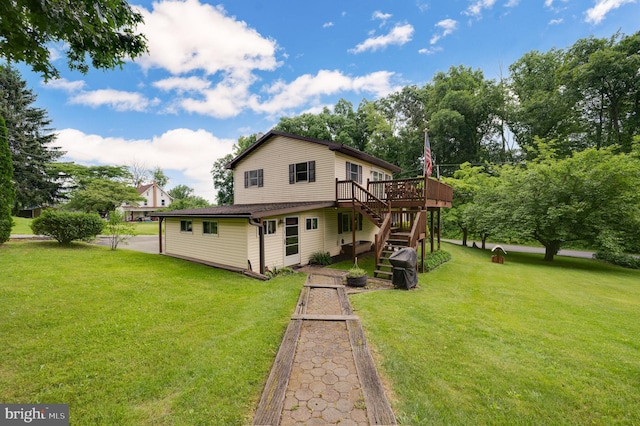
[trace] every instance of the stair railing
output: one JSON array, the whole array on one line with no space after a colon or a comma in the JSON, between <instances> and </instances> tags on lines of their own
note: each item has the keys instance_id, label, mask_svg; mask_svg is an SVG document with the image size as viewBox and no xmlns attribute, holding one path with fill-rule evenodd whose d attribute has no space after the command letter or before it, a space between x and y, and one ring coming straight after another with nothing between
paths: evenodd
<instances>
[{"instance_id":1,"label":"stair railing","mask_svg":"<svg viewBox=\"0 0 640 426\"><path fill-rule=\"evenodd\" d=\"M383 222L380 227L380 231L375 235L375 244L376 260L376 264L380 262L380 259L386 243L390 235L391 231L391 215L387 214L385 217Z\"/></svg>"},{"instance_id":2,"label":"stair railing","mask_svg":"<svg viewBox=\"0 0 640 426\"><path fill-rule=\"evenodd\" d=\"M426 210L421 210L416 213L416 216L412 228L410 232L409 243L408 247L416 248L422 232L426 232Z\"/></svg>"}]
</instances>

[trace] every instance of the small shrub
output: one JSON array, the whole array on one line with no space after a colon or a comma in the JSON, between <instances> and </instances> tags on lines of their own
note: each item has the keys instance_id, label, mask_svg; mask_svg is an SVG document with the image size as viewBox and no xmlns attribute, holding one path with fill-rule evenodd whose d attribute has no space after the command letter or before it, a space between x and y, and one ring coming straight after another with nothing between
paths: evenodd
<instances>
[{"instance_id":1,"label":"small shrub","mask_svg":"<svg viewBox=\"0 0 640 426\"><path fill-rule=\"evenodd\" d=\"M451 258L451 254L448 252L443 250L439 250L432 253L428 253L425 257L425 271L430 271L436 268L442 264L448 262Z\"/></svg>"},{"instance_id":2,"label":"small shrub","mask_svg":"<svg viewBox=\"0 0 640 426\"><path fill-rule=\"evenodd\" d=\"M279 267L275 266L274 265L273 270L267 270L265 274L266 276L270 278L274 278L281 275L283 276L290 275L294 274L295 272L292 268L288 267Z\"/></svg>"},{"instance_id":3,"label":"small shrub","mask_svg":"<svg viewBox=\"0 0 640 426\"><path fill-rule=\"evenodd\" d=\"M63 212L51 210L45 210L42 215L32 221L31 227L34 233L49 236L53 238L62 244L68 244L75 240L90 241L103 231L104 222L97 213L79 213Z\"/></svg>"},{"instance_id":4,"label":"small shrub","mask_svg":"<svg viewBox=\"0 0 640 426\"><path fill-rule=\"evenodd\" d=\"M106 234L107 234L111 249L116 250L119 243L127 244L127 240L131 237L135 235L135 226L133 223L124 221L124 216L122 212L117 210L109 212L109 218L106 224L105 229Z\"/></svg>"},{"instance_id":5,"label":"small shrub","mask_svg":"<svg viewBox=\"0 0 640 426\"><path fill-rule=\"evenodd\" d=\"M325 266L330 265L332 262L331 256L329 252L326 252L319 251L312 253L309 259L309 263L311 264L315 264Z\"/></svg>"},{"instance_id":6,"label":"small shrub","mask_svg":"<svg viewBox=\"0 0 640 426\"><path fill-rule=\"evenodd\" d=\"M622 253L616 252L610 252L600 251L594 254L594 258L619 266L632 269L640 269L640 259L630 255Z\"/></svg>"},{"instance_id":7,"label":"small shrub","mask_svg":"<svg viewBox=\"0 0 640 426\"><path fill-rule=\"evenodd\" d=\"M346 277L349 278L357 278L362 277L367 275L367 274L366 270L356 266L349 269L347 274Z\"/></svg>"}]
</instances>

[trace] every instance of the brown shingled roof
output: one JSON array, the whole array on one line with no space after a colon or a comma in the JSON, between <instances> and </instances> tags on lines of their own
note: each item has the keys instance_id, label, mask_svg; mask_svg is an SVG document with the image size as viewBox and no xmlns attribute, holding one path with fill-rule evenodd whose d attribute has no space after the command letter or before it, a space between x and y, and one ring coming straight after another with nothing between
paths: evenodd
<instances>
[{"instance_id":1,"label":"brown shingled roof","mask_svg":"<svg viewBox=\"0 0 640 426\"><path fill-rule=\"evenodd\" d=\"M231 169L235 168L237 163L274 136L281 136L322 145L328 147L328 149L339 152L344 154L381 167L396 172L401 172L401 168L386 161L375 157L351 147L340 143L333 142L291 134L274 130L271 130L227 164L226 168Z\"/></svg>"},{"instance_id":2,"label":"brown shingled roof","mask_svg":"<svg viewBox=\"0 0 640 426\"><path fill-rule=\"evenodd\" d=\"M313 202L268 203L254 204L241 204L203 208L151 213L151 216L158 217L191 217L214 218L248 218L257 219L265 217L286 214L296 213L309 210L331 207L335 206L335 201L315 201Z\"/></svg>"}]
</instances>

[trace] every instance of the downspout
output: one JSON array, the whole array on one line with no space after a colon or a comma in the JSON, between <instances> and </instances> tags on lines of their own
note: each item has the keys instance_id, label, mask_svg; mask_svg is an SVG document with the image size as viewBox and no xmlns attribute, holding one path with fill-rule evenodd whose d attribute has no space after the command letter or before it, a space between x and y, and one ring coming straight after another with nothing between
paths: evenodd
<instances>
[{"instance_id":1,"label":"downspout","mask_svg":"<svg viewBox=\"0 0 640 426\"><path fill-rule=\"evenodd\" d=\"M164 218L165 217L159 217L159 252L161 255L163 251L162 238L162 225Z\"/></svg>"},{"instance_id":2,"label":"downspout","mask_svg":"<svg viewBox=\"0 0 640 426\"><path fill-rule=\"evenodd\" d=\"M261 219L253 219L249 218L248 221L249 224L258 227L259 239L259 273L263 275L265 274L265 259L264 246L265 248L264 239L264 230L263 223Z\"/></svg>"}]
</instances>

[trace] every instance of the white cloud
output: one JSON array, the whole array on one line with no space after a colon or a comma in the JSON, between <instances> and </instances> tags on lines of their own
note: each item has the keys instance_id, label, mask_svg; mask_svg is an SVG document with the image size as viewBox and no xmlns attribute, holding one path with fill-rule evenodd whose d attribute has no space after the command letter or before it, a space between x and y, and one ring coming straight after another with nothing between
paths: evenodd
<instances>
[{"instance_id":1,"label":"white cloud","mask_svg":"<svg viewBox=\"0 0 640 426\"><path fill-rule=\"evenodd\" d=\"M553 10L557 12L558 11L563 8L560 7L554 6L554 2L561 1L562 3L566 3L570 0L545 0L544 5L544 6Z\"/></svg>"},{"instance_id":2,"label":"white cloud","mask_svg":"<svg viewBox=\"0 0 640 426\"><path fill-rule=\"evenodd\" d=\"M153 86L165 91L169 91L174 90L180 93L205 90L209 88L211 84L211 82L205 79L193 76L187 78L173 77L157 81L152 84Z\"/></svg>"},{"instance_id":3,"label":"white cloud","mask_svg":"<svg viewBox=\"0 0 640 426\"><path fill-rule=\"evenodd\" d=\"M231 153L234 140L218 138L205 130L173 129L153 138L132 140L87 134L75 129L65 129L58 132L56 143L66 153L65 160L74 161L81 164L124 165L137 161L162 168L167 173L176 172L184 176L186 184L194 189L196 194L212 201L216 200L210 172L213 163L219 158Z\"/></svg>"},{"instance_id":4,"label":"white cloud","mask_svg":"<svg viewBox=\"0 0 640 426\"><path fill-rule=\"evenodd\" d=\"M360 53L368 50L375 51L384 48L389 45L403 45L410 41L411 41L414 30L413 26L409 24L398 25L391 30L388 34L370 38L359 44L354 48L348 51L352 53Z\"/></svg>"},{"instance_id":5,"label":"white cloud","mask_svg":"<svg viewBox=\"0 0 640 426\"><path fill-rule=\"evenodd\" d=\"M442 38L453 33L457 28L457 21L450 19L445 19L438 22L435 26L442 31L433 36L430 41L430 44L435 44Z\"/></svg>"},{"instance_id":6,"label":"white cloud","mask_svg":"<svg viewBox=\"0 0 640 426\"><path fill-rule=\"evenodd\" d=\"M94 108L105 105L110 107L117 111L144 111L151 106L155 106L159 103L158 99L150 100L140 93L120 91L111 89L104 89L100 90L82 92L69 98L71 103L85 105Z\"/></svg>"},{"instance_id":7,"label":"white cloud","mask_svg":"<svg viewBox=\"0 0 640 426\"><path fill-rule=\"evenodd\" d=\"M518 6L520 0L508 0L506 4L503 6L509 8Z\"/></svg>"},{"instance_id":8,"label":"white cloud","mask_svg":"<svg viewBox=\"0 0 640 426\"><path fill-rule=\"evenodd\" d=\"M53 79L43 84L45 87L50 88L63 90L69 92L75 92L83 89L86 83L82 80L70 81L64 78L60 78L58 79Z\"/></svg>"},{"instance_id":9,"label":"white cloud","mask_svg":"<svg viewBox=\"0 0 640 426\"><path fill-rule=\"evenodd\" d=\"M491 8L495 4L496 0L476 0L468 7L469 8L461 13L470 16L476 17L480 17L483 9L487 9Z\"/></svg>"},{"instance_id":10,"label":"white cloud","mask_svg":"<svg viewBox=\"0 0 640 426\"><path fill-rule=\"evenodd\" d=\"M375 11L372 16L372 19L376 20L380 20L383 21L383 24L389 19L393 16L392 15L387 13L383 13L379 11Z\"/></svg>"},{"instance_id":11,"label":"white cloud","mask_svg":"<svg viewBox=\"0 0 640 426\"><path fill-rule=\"evenodd\" d=\"M234 73L238 71L243 73L249 70L274 70L278 65L275 56L276 42L261 36L257 31L251 28L244 22L228 16L222 6L215 7L192 0L180 1L171 0L153 3L153 11L140 8L145 21L140 29L148 39L149 54L138 59L138 63L144 68L160 67L176 75L201 70L208 74L214 74L221 71Z\"/></svg>"},{"instance_id":12,"label":"white cloud","mask_svg":"<svg viewBox=\"0 0 640 426\"><path fill-rule=\"evenodd\" d=\"M553 19L548 22L548 25L558 25L563 23L564 21L565 20L561 18L559 19Z\"/></svg>"},{"instance_id":13,"label":"white cloud","mask_svg":"<svg viewBox=\"0 0 640 426\"><path fill-rule=\"evenodd\" d=\"M399 89L390 82L395 73L385 71L375 72L364 76L356 77L350 77L339 71L320 70L316 75L305 74L299 77L291 83L277 82L265 90L271 98L261 103L258 98L252 99L251 107L256 111L272 115L288 110L301 107L308 104L319 104L322 96L334 95L346 91L352 91L358 93L371 93L379 98Z\"/></svg>"},{"instance_id":14,"label":"white cloud","mask_svg":"<svg viewBox=\"0 0 640 426\"><path fill-rule=\"evenodd\" d=\"M434 47L432 48L425 48L419 49L418 53L421 54L429 55L434 54L443 50L441 47Z\"/></svg>"},{"instance_id":15,"label":"white cloud","mask_svg":"<svg viewBox=\"0 0 640 426\"><path fill-rule=\"evenodd\" d=\"M334 25L334 23L332 22L327 22L323 24L322 27L325 28L333 27Z\"/></svg>"},{"instance_id":16,"label":"white cloud","mask_svg":"<svg viewBox=\"0 0 640 426\"><path fill-rule=\"evenodd\" d=\"M599 24L606 16L609 12L622 6L629 3L635 3L636 0L596 0L594 6L586 11L586 17L585 21L591 23L595 24Z\"/></svg>"},{"instance_id":17,"label":"white cloud","mask_svg":"<svg viewBox=\"0 0 640 426\"><path fill-rule=\"evenodd\" d=\"M201 97L197 99L191 98L184 99L181 103L181 107L187 111L223 119L232 117L241 113L248 105L249 101L252 96L249 89L254 79L236 80L229 78L210 89L200 92Z\"/></svg>"}]
</instances>

